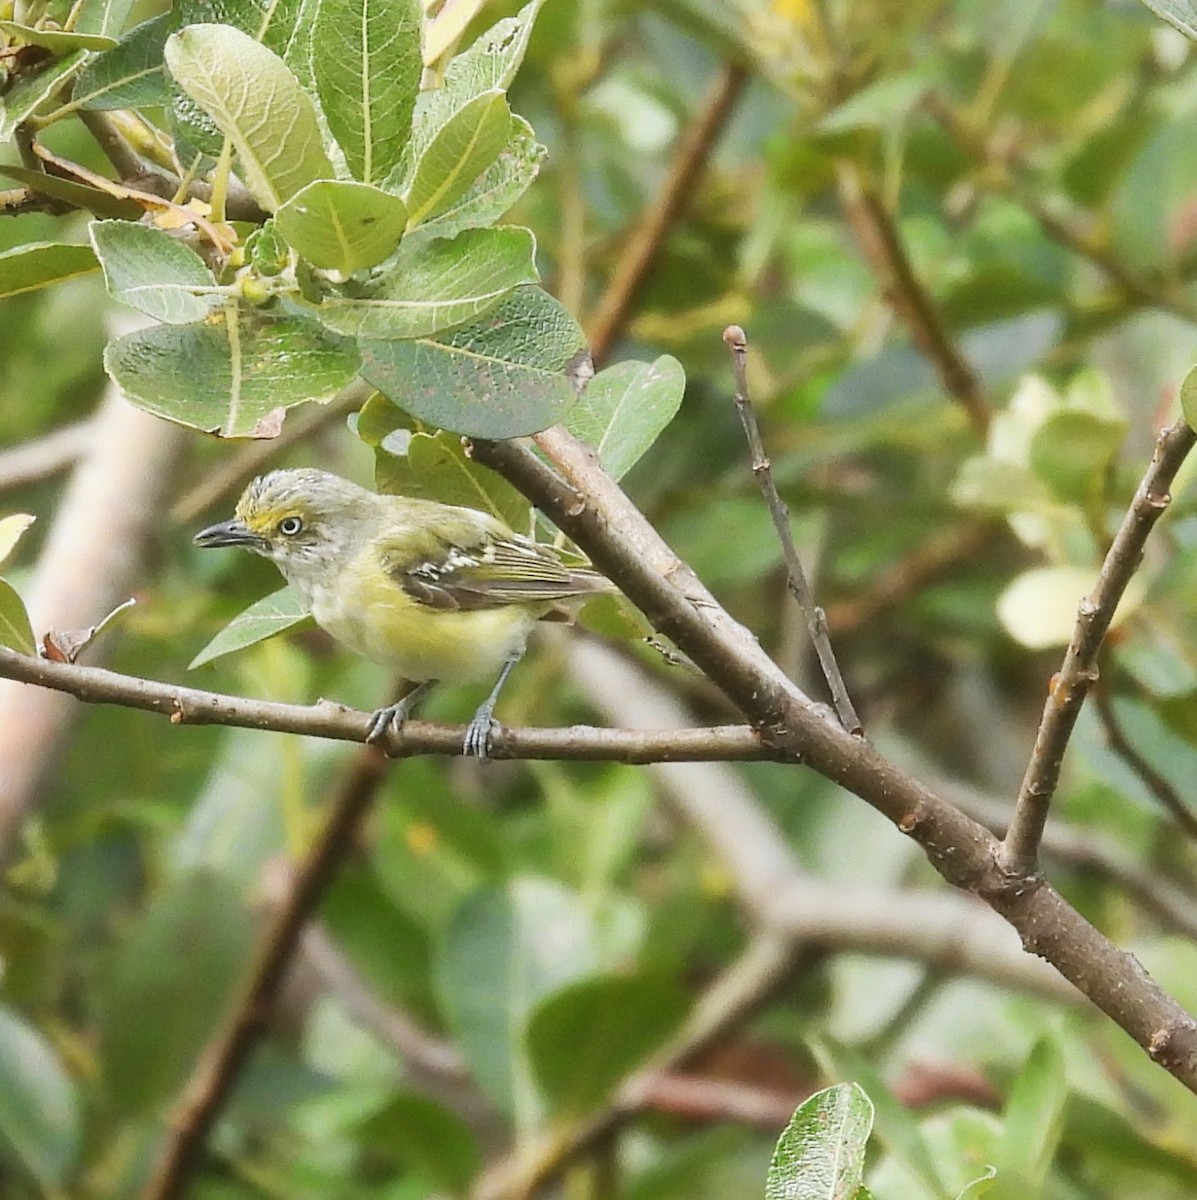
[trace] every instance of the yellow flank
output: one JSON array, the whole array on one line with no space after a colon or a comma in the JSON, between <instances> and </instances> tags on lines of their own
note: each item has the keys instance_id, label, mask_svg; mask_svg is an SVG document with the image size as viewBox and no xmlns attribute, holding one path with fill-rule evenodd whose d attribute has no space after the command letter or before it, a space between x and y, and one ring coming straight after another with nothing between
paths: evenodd
<instances>
[{"instance_id":1,"label":"yellow flank","mask_svg":"<svg viewBox=\"0 0 1197 1200\"><path fill-rule=\"evenodd\" d=\"M521 649L540 612L527 606L508 605L472 611L439 611L413 600L384 569L374 548L368 544L344 569L334 575L332 586L315 585L311 592L312 615L320 626L350 649L397 672L411 681L436 680L463 682L495 677L511 655Z\"/></svg>"}]
</instances>

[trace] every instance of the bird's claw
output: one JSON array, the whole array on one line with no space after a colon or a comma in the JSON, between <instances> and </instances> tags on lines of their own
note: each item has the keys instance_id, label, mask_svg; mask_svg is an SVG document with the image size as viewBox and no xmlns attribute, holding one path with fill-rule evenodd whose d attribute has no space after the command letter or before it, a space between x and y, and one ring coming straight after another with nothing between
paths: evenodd
<instances>
[{"instance_id":1,"label":"bird's claw","mask_svg":"<svg viewBox=\"0 0 1197 1200\"><path fill-rule=\"evenodd\" d=\"M402 701L376 710L369 719L365 740L367 744L376 745L386 740L389 731L393 729L396 733L400 731L410 715L410 707Z\"/></svg>"},{"instance_id":2,"label":"bird's claw","mask_svg":"<svg viewBox=\"0 0 1197 1200\"><path fill-rule=\"evenodd\" d=\"M471 720L466 729L463 745L463 756L484 760L488 758L493 733L498 727L489 710L480 709Z\"/></svg>"}]
</instances>

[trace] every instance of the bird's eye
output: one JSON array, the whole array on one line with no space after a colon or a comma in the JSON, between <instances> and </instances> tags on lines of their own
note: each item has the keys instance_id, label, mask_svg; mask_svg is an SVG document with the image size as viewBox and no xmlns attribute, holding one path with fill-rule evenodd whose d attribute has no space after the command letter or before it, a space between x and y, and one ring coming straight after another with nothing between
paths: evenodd
<instances>
[{"instance_id":1,"label":"bird's eye","mask_svg":"<svg viewBox=\"0 0 1197 1200\"><path fill-rule=\"evenodd\" d=\"M303 521L297 516L288 516L281 520L277 526L278 532L286 536L293 536L299 533L303 526Z\"/></svg>"}]
</instances>

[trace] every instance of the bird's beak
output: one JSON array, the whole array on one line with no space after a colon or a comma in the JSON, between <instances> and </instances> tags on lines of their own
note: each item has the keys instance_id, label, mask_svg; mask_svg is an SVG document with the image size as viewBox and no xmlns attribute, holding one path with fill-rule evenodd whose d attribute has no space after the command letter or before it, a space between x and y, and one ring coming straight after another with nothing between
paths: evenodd
<instances>
[{"instance_id":1,"label":"bird's beak","mask_svg":"<svg viewBox=\"0 0 1197 1200\"><path fill-rule=\"evenodd\" d=\"M266 547L265 539L254 533L239 519L234 518L211 526L196 534L194 540L196 545L204 548L238 546L260 551Z\"/></svg>"}]
</instances>

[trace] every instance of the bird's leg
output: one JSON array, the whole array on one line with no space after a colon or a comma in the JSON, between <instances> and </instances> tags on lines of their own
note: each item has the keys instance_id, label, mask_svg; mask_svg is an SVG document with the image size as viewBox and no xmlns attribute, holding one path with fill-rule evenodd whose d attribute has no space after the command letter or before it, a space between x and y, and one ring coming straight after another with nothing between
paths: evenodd
<instances>
[{"instance_id":1,"label":"bird's leg","mask_svg":"<svg viewBox=\"0 0 1197 1200\"><path fill-rule=\"evenodd\" d=\"M522 648L507 659L492 690L486 700L479 706L467 727L463 747L463 754L467 757L487 758L493 724L493 713L498 696L510 673L522 657L524 652Z\"/></svg>"},{"instance_id":2,"label":"bird's leg","mask_svg":"<svg viewBox=\"0 0 1197 1200\"><path fill-rule=\"evenodd\" d=\"M417 704L431 689L435 681L427 680L417 685L400 700L395 703L377 710L372 714L367 729L366 742L372 744L385 740L388 730L393 728L397 733L410 716Z\"/></svg>"}]
</instances>

